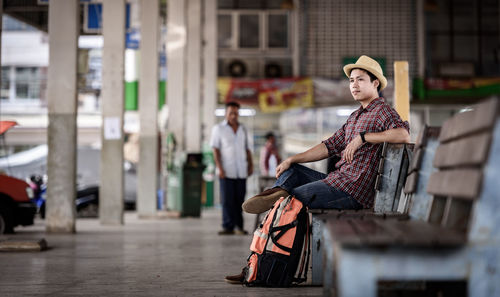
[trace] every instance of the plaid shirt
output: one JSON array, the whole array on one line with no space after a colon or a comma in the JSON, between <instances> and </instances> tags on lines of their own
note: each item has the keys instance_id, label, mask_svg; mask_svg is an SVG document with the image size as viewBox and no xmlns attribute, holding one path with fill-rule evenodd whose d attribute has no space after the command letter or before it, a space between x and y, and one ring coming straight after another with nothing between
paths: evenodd
<instances>
[{"instance_id":1,"label":"plaid shirt","mask_svg":"<svg viewBox=\"0 0 500 297\"><path fill-rule=\"evenodd\" d=\"M376 176L376 169L379 158L379 149L381 149L381 144L377 144L365 143L356 150L353 160L350 164L343 160L343 159L336 164L336 170L330 173L323 181L327 184L349 194L367 209L373 206L375 193L374 185ZM345 148L360 132L365 131L368 133L373 132L382 132L386 130L397 128L406 128L409 132L409 127L408 122L403 122L396 111L386 103L382 97L373 100L365 109L361 107L351 114L344 125L329 138L323 141L327 148L329 156L336 155L342 156Z\"/></svg>"}]
</instances>

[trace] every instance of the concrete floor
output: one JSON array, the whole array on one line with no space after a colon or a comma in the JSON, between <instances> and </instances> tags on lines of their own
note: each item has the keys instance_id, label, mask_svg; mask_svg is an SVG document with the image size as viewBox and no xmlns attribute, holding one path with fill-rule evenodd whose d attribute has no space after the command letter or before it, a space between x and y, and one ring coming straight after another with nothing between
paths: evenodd
<instances>
[{"instance_id":1,"label":"concrete floor","mask_svg":"<svg viewBox=\"0 0 500 297\"><path fill-rule=\"evenodd\" d=\"M17 240L45 238L49 246L48 250L40 252L0 252L0 297L15 296L281 296L319 296L322 292L322 287L301 286L293 288L272 289L268 288L251 288L226 283L223 279L226 274L236 274L240 272L248 255L252 235L240 236L220 236L216 234L220 227L221 217L221 209L208 209L203 211L201 218L138 220L135 212L125 213L125 226L100 226L98 219L77 219L77 234L45 234L44 221L38 219L34 226L16 228L16 234L6 237ZM245 215L245 226L248 231L253 230L254 216Z\"/></svg>"}]
</instances>

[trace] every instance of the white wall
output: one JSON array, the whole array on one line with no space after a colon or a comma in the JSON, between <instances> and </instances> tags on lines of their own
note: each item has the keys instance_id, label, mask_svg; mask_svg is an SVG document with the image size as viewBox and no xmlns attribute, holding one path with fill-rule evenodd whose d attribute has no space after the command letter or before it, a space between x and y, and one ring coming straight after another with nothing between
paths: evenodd
<instances>
[{"instance_id":1,"label":"white wall","mask_svg":"<svg viewBox=\"0 0 500 297\"><path fill-rule=\"evenodd\" d=\"M2 40L1 58L2 62L2 66L30 66L47 67L49 58L48 55L49 50L48 41L48 34L41 32L14 32L4 31L1 36Z\"/></svg>"}]
</instances>

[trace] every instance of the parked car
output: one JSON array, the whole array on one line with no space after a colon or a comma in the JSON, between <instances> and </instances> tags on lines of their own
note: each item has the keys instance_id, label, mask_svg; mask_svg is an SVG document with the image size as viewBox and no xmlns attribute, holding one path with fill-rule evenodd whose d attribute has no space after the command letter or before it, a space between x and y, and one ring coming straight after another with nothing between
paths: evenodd
<instances>
[{"instance_id":1,"label":"parked car","mask_svg":"<svg viewBox=\"0 0 500 297\"><path fill-rule=\"evenodd\" d=\"M0 234L9 233L13 233L16 226L21 225L32 225L34 221L34 217L37 209L35 204L32 199L34 198L33 191L29 184L22 180L2 173L0 173ZM18 124L13 121L0 121L0 137L3 137L4 133L12 127Z\"/></svg>"},{"instance_id":2,"label":"parked car","mask_svg":"<svg viewBox=\"0 0 500 297\"><path fill-rule=\"evenodd\" d=\"M24 179L33 175L45 176L47 173L47 159L48 149L47 145L38 145L27 150L13 154L7 157L0 157L0 170L8 171L10 175L22 179ZM78 186L77 191L80 191L90 187L98 187L100 180L100 149L88 146L78 147L77 154L77 182ZM131 210L135 209L136 199L136 165L125 160L124 165L124 209ZM82 197L80 194L76 196Z\"/></svg>"},{"instance_id":3,"label":"parked car","mask_svg":"<svg viewBox=\"0 0 500 297\"><path fill-rule=\"evenodd\" d=\"M31 200L33 197L33 192L29 185L25 181L2 174L0 177L0 234L9 233L13 233L16 226L21 225L25 226L34 224L34 218L37 209L35 203Z\"/></svg>"}]
</instances>

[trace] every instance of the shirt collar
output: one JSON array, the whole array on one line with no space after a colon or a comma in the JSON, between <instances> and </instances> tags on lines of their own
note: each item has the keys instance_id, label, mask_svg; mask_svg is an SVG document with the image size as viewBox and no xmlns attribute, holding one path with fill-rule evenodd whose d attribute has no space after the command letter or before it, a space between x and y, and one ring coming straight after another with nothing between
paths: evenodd
<instances>
[{"instance_id":1,"label":"shirt collar","mask_svg":"<svg viewBox=\"0 0 500 297\"><path fill-rule=\"evenodd\" d=\"M225 118L222 123L224 124L222 125L230 126L227 120ZM239 121L238 124L238 130L240 126L240 125Z\"/></svg>"},{"instance_id":2,"label":"shirt collar","mask_svg":"<svg viewBox=\"0 0 500 297\"><path fill-rule=\"evenodd\" d=\"M376 106L385 102L384 98L382 97L378 97L371 101L366 108L364 108L361 106L358 108L359 112L363 112L361 111L366 110L368 112L373 110Z\"/></svg>"}]
</instances>

